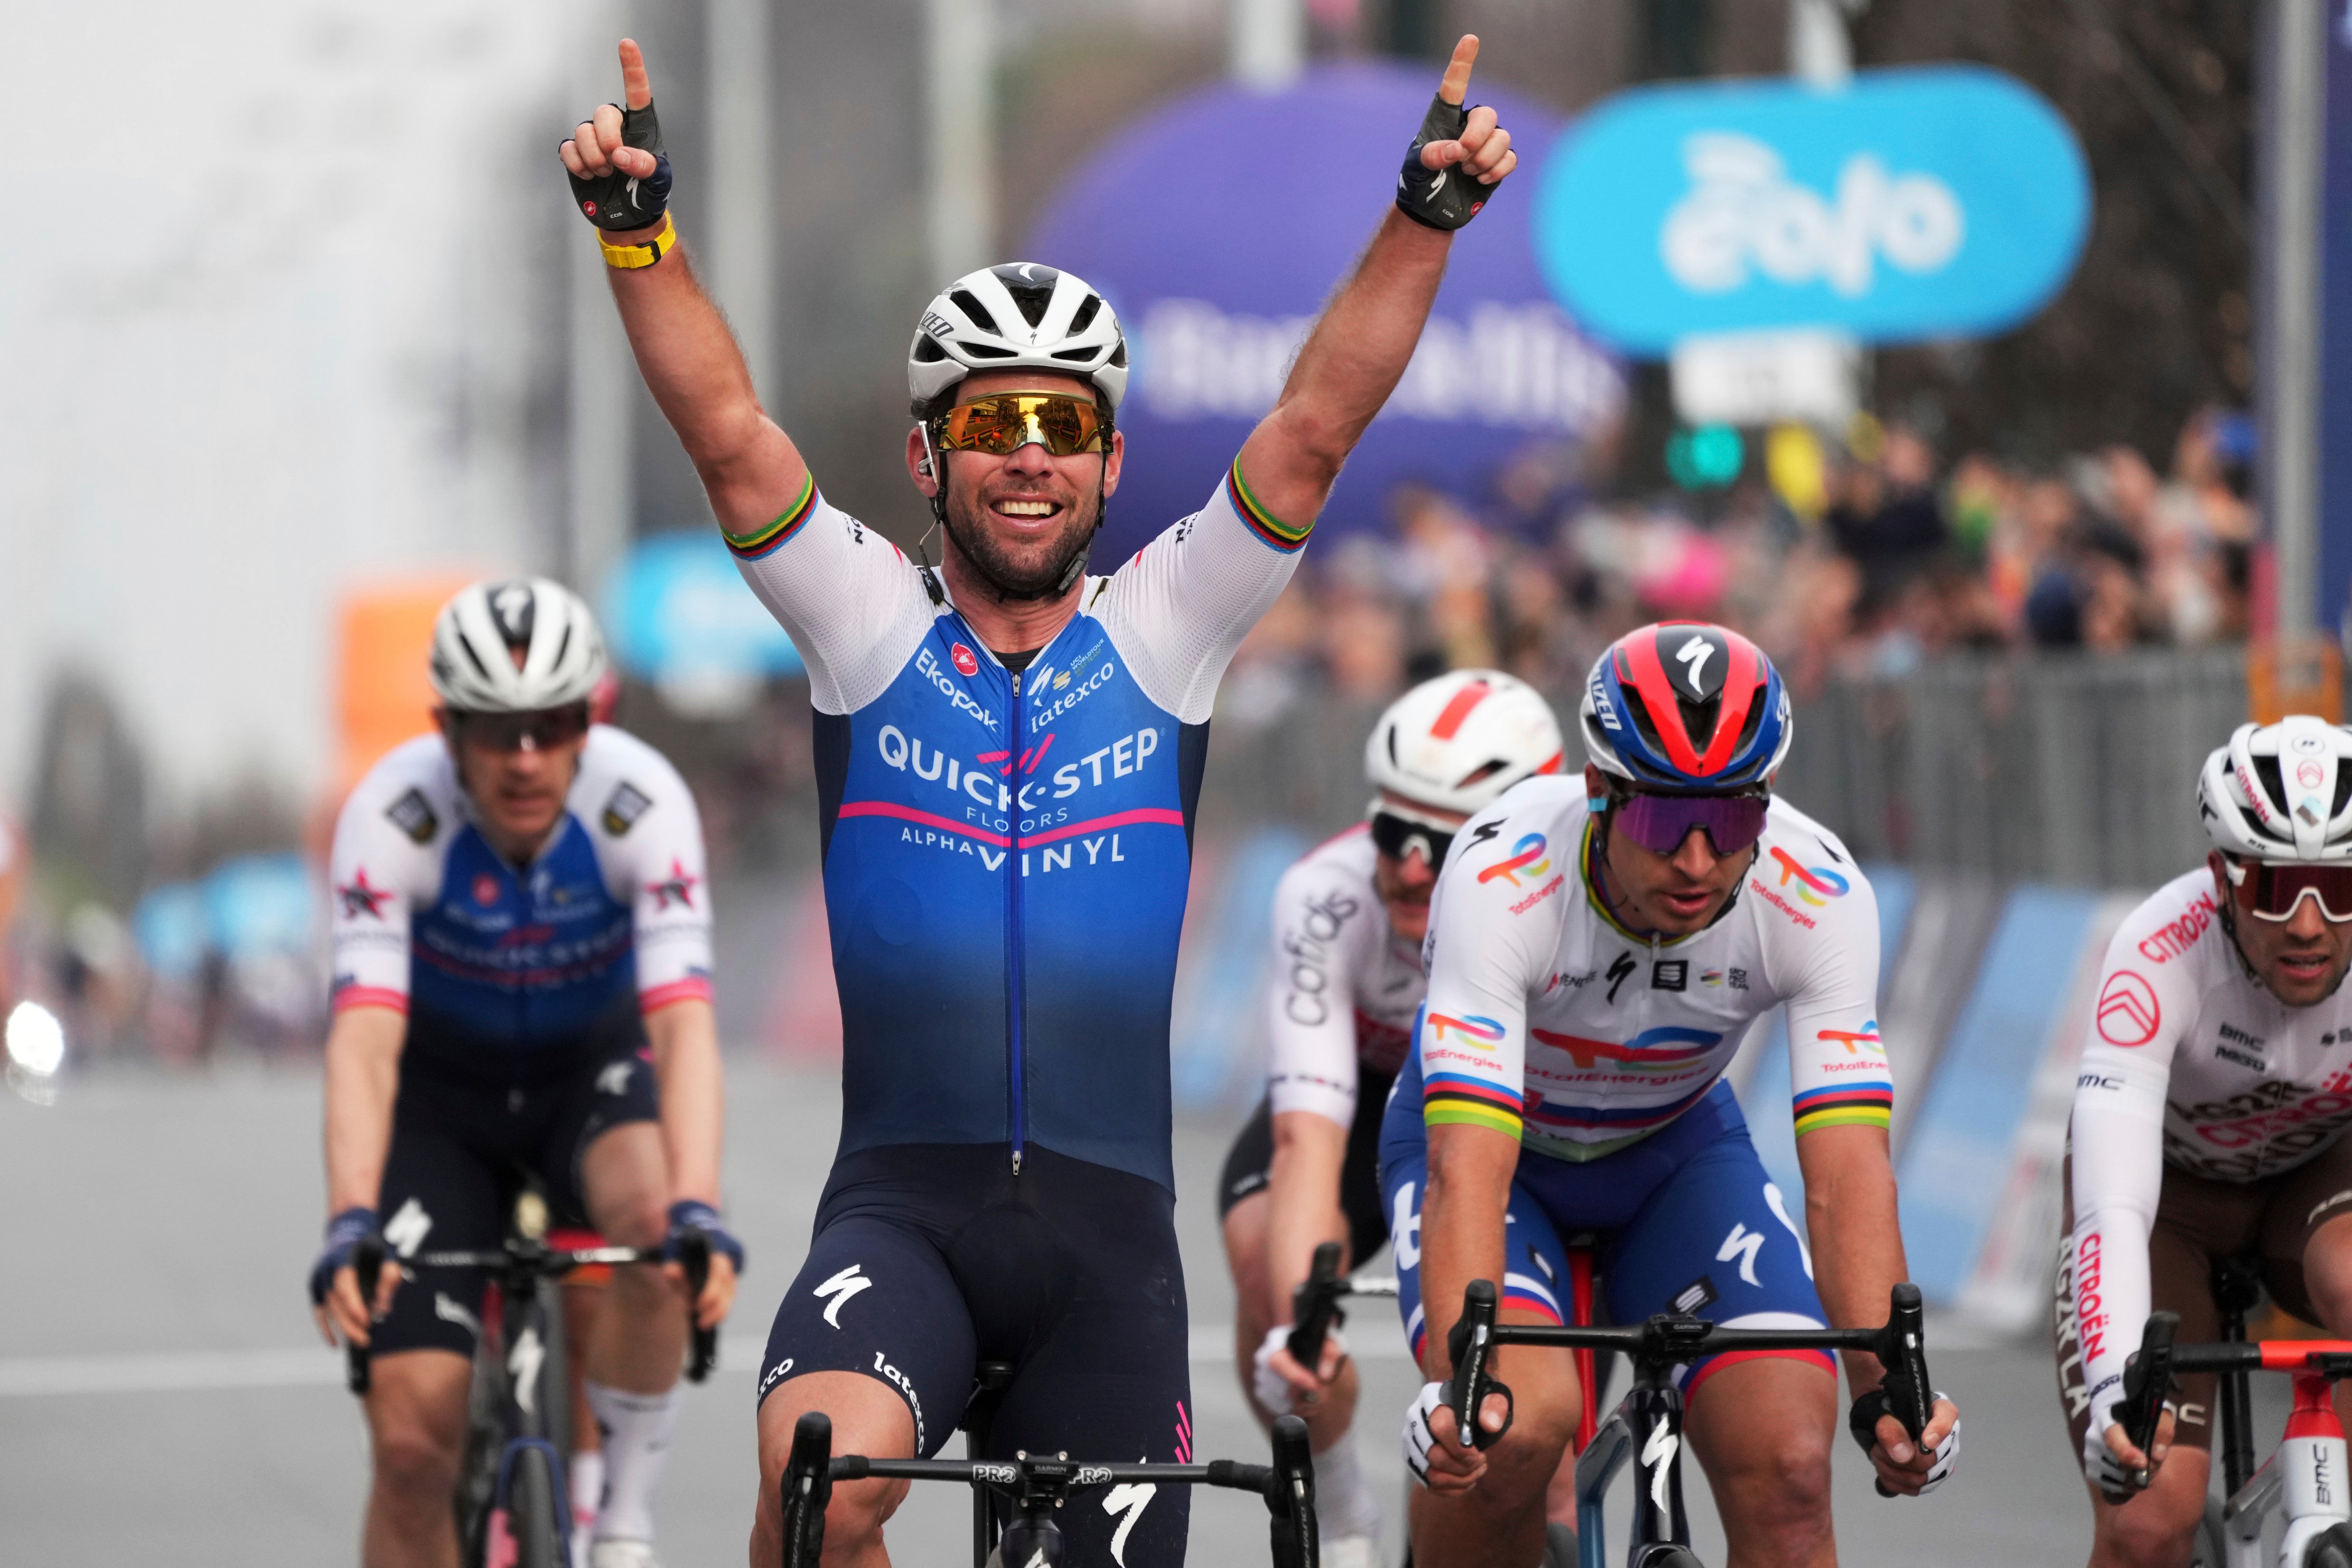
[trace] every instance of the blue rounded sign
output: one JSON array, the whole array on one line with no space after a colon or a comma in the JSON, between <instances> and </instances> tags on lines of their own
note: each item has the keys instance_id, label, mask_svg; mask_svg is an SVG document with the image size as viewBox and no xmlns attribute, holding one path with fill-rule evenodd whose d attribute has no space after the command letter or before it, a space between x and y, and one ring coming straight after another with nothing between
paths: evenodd
<instances>
[{"instance_id":1,"label":"blue rounded sign","mask_svg":"<svg viewBox=\"0 0 2352 1568\"><path fill-rule=\"evenodd\" d=\"M1870 342L1987 334L2020 322L2057 291L2071 273L2087 234L2091 194L2087 165L2071 129L2049 104L2016 79L1983 68L1944 67L1863 72L1842 90L1775 81L1631 89L1601 104L1568 132L1543 169L1535 203L1537 244L1548 279L1582 324L1626 353L1660 357L1685 335L1800 327L1832 328Z\"/></svg>"},{"instance_id":2,"label":"blue rounded sign","mask_svg":"<svg viewBox=\"0 0 2352 1568\"><path fill-rule=\"evenodd\" d=\"M1318 314L1389 210L1400 163L1435 89L1435 70L1360 63L1315 68L1278 93L1223 83L1190 94L1132 125L1075 174L1041 216L1024 256L1081 275L1109 300L1129 336L1134 372L1119 421L1127 440L1124 474L1096 561L1104 568L1209 499L1255 424L1273 406L1295 354ZM1540 156L1560 122L1537 106L1473 84L1473 98L1496 106L1524 163L1476 221L1457 236L1448 272L1411 368L1345 468L1322 517L1326 531L1381 522L1382 500L1398 482L1419 479L1475 498L1498 469L1533 444L1579 438L1614 419L1624 399L1622 366L1580 334L1550 295L1537 262L1529 222Z\"/></svg>"},{"instance_id":3,"label":"blue rounded sign","mask_svg":"<svg viewBox=\"0 0 2352 1568\"><path fill-rule=\"evenodd\" d=\"M712 676L761 678L796 674L804 667L784 631L743 580L731 555L713 530L707 528L653 535L633 544L605 583L599 612L616 659L630 676L658 682Z\"/></svg>"}]
</instances>

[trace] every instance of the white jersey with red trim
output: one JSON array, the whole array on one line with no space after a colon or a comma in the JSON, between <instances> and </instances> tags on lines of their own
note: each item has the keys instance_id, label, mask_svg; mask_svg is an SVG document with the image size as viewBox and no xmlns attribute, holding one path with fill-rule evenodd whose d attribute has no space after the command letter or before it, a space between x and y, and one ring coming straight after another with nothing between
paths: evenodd
<instances>
[{"instance_id":1,"label":"white jersey with red trim","mask_svg":"<svg viewBox=\"0 0 2352 1568\"><path fill-rule=\"evenodd\" d=\"M396 748L372 769L342 806L332 849L334 1007L383 1006L411 1014L410 1035L462 1049L530 1050L584 1038L625 1006L649 1011L677 1000L710 997L710 916L699 815L682 778L660 753L625 732L599 724L588 735L562 822L537 858L520 871L499 857L477 826L444 740L423 735Z\"/></svg>"},{"instance_id":2,"label":"white jersey with red trim","mask_svg":"<svg viewBox=\"0 0 2352 1568\"><path fill-rule=\"evenodd\" d=\"M1843 845L1827 830L1777 799L1734 903L1707 929L1672 942L1634 935L1610 915L1591 884L1591 819L1582 779L1538 777L1517 784L1458 834L1434 894L1427 948L1429 983L1416 1054L1425 1122L1480 1124L1510 1133L1533 1152L1576 1163L1603 1157L1652 1134L1699 1101L1729 1064L1749 1023L1787 1003L1794 1115L1799 1135L1827 1125L1889 1125L1893 1086L1875 1017L1880 940L1874 892Z\"/></svg>"},{"instance_id":3,"label":"white jersey with red trim","mask_svg":"<svg viewBox=\"0 0 2352 1568\"><path fill-rule=\"evenodd\" d=\"M1397 1073L1411 1042L1412 1022L1425 992L1418 943L1395 935L1373 879L1377 850L1366 827L1359 824L1309 852L1283 873L1275 896L1276 971L1269 994L1269 1096L1274 1112L1309 1111L1349 1128L1357 1110L1359 1063L1388 1077Z\"/></svg>"},{"instance_id":4,"label":"white jersey with red trim","mask_svg":"<svg viewBox=\"0 0 2352 1568\"><path fill-rule=\"evenodd\" d=\"M2078 1071L2071 1131L2075 1240L2074 1305L2095 1434L2105 1430L2127 1355L2137 1348L2150 1305L2148 1243L2166 1166L2213 1181L2251 1182L2292 1171L2330 1145L2352 1121L2352 985L2309 1007L2289 1007L2252 977L2218 915L2212 873L2202 866L2168 884L2129 914L2110 942Z\"/></svg>"}]
</instances>

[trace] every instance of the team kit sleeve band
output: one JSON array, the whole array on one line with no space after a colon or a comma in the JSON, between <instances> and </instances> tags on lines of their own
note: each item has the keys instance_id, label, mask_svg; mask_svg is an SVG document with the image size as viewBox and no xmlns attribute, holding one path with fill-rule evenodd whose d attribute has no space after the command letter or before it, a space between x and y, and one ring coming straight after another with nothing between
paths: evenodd
<instances>
[{"instance_id":1,"label":"team kit sleeve band","mask_svg":"<svg viewBox=\"0 0 2352 1568\"><path fill-rule=\"evenodd\" d=\"M1313 521L1296 527L1284 523L1261 505L1249 489L1236 458L1229 472L1228 488L1233 506L1246 525L1267 545L1285 553L1295 553L1303 548L1313 531Z\"/></svg>"},{"instance_id":2,"label":"team kit sleeve band","mask_svg":"<svg viewBox=\"0 0 2352 1568\"><path fill-rule=\"evenodd\" d=\"M818 493L812 472L804 477L803 488L793 502L768 524L750 534L740 535L721 530L728 548L740 560L756 561L771 554L800 531L818 505Z\"/></svg>"},{"instance_id":3,"label":"team kit sleeve band","mask_svg":"<svg viewBox=\"0 0 2352 1568\"><path fill-rule=\"evenodd\" d=\"M650 267L659 262L677 243L674 216L665 211L659 230L642 244L615 245L598 233L598 242L606 265L616 269L632 270Z\"/></svg>"}]
</instances>

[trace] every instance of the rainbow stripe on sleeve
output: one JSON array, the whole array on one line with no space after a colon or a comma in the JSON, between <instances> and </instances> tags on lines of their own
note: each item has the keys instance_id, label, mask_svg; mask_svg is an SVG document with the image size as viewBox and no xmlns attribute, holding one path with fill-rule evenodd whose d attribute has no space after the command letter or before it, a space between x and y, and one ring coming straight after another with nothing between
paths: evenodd
<instances>
[{"instance_id":1,"label":"rainbow stripe on sleeve","mask_svg":"<svg viewBox=\"0 0 2352 1568\"><path fill-rule=\"evenodd\" d=\"M770 523L748 535L738 535L720 529L728 548L740 559L757 560L770 554L796 533L812 513L818 499L813 471L805 476L803 489L793 503Z\"/></svg>"},{"instance_id":2,"label":"rainbow stripe on sleeve","mask_svg":"<svg viewBox=\"0 0 2352 1568\"><path fill-rule=\"evenodd\" d=\"M1796 1095L1792 1101L1795 1133L1799 1136L1826 1127L1850 1124L1890 1128L1893 1094L1891 1081L1841 1084Z\"/></svg>"},{"instance_id":3,"label":"rainbow stripe on sleeve","mask_svg":"<svg viewBox=\"0 0 2352 1568\"><path fill-rule=\"evenodd\" d=\"M1522 1136L1525 1100L1496 1084L1463 1074L1438 1073L1429 1076L1424 1084L1424 1125L1455 1124L1483 1126L1497 1131L1516 1140Z\"/></svg>"},{"instance_id":4,"label":"rainbow stripe on sleeve","mask_svg":"<svg viewBox=\"0 0 2352 1568\"><path fill-rule=\"evenodd\" d=\"M1227 489L1231 503L1243 521L1265 543L1282 552L1295 552L1303 548L1313 530L1312 519L1304 526L1294 528L1277 520L1258 502L1250 491L1243 477L1237 457L1229 471Z\"/></svg>"}]
</instances>

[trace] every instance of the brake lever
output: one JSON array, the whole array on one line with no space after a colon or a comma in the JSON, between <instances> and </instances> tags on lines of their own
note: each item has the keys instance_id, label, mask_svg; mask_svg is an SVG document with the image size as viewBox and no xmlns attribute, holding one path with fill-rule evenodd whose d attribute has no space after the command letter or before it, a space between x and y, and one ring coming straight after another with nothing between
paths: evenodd
<instances>
[{"instance_id":1,"label":"brake lever","mask_svg":"<svg viewBox=\"0 0 2352 1568\"><path fill-rule=\"evenodd\" d=\"M1916 1445L1933 1415L1934 1393L1924 1355L1924 1308L1922 1295L1916 1284L1905 1281L1891 1288L1889 1321L1881 1332L1877 1354L1887 1375L1882 1384L1889 1413L1895 1415ZM1880 1479L1874 1483L1880 1495L1890 1498L1900 1495Z\"/></svg>"},{"instance_id":2,"label":"brake lever","mask_svg":"<svg viewBox=\"0 0 2352 1568\"><path fill-rule=\"evenodd\" d=\"M1477 1278L1465 1288L1463 1312L1448 1333L1448 1353L1454 1368L1449 1386L1447 1402L1454 1411L1458 1431L1468 1436L1473 1446L1482 1451L1494 1446L1509 1428L1512 1420L1507 1413L1501 1429L1489 1433L1475 1417L1487 1394L1501 1393L1508 1404L1513 1403L1509 1388L1491 1376L1488 1367L1494 1347L1493 1335L1498 1309L1496 1289L1491 1281Z\"/></svg>"},{"instance_id":3,"label":"brake lever","mask_svg":"<svg viewBox=\"0 0 2352 1568\"><path fill-rule=\"evenodd\" d=\"M1345 1321L1345 1315L1339 1304L1341 1288L1339 1279L1340 1243L1328 1241L1316 1247L1308 1277L1293 1292L1294 1326L1285 1343L1292 1358L1311 1374L1318 1372L1329 1329Z\"/></svg>"},{"instance_id":4,"label":"brake lever","mask_svg":"<svg viewBox=\"0 0 2352 1568\"><path fill-rule=\"evenodd\" d=\"M2172 1364L2179 1321L2178 1313L2159 1311L2152 1313L2144 1330L2141 1348L2127 1358L2123 1382L2124 1397L2116 1412L2129 1441L2146 1455L2157 1432L2172 1382ZM2142 1468L2129 1474L2135 1489L2145 1489L2152 1478L2152 1468Z\"/></svg>"},{"instance_id":5,"label":"brake lever","mask_svg":"<svg viewBox=\"0 0 2352 1568\"><path fill-rule=\"evenodd\" d=\"M709 1279L711 1262L711 1248L708 1236L698 1229L688 1229L678 1237L677 1251L688 1287L688 1318L690 1333L690 1354L686 1374L689 1381L698 1384L705 1382L715 1365L717 1350L717 1329L702 1327L698 1318L699 1299Z\"/></svg>"},{"instance_id":6,"label":"brake lever","mask_svg":"<svg viewBox=\"0 0 2352 1568\"><path fill-rule=\"evenodd\" d=\"M387 1254L382 1237L371 1235L361 1237L355 1246L352 1259L359 1291L373 1331L375 1298ZM352 1342L347 1344L347 1386L352 1394L364 1396L372 1387L371 1351L368 1345Z\"/></svg>"}]
</instances>

